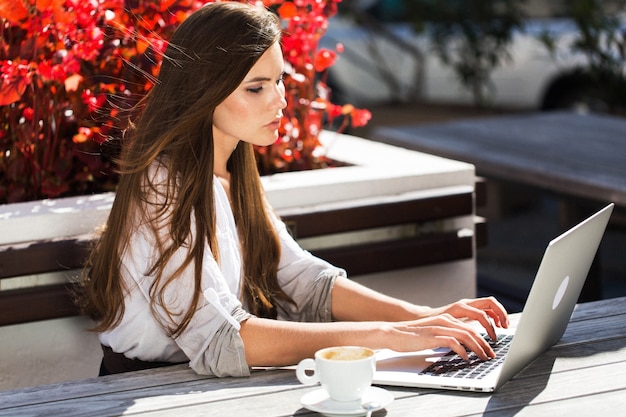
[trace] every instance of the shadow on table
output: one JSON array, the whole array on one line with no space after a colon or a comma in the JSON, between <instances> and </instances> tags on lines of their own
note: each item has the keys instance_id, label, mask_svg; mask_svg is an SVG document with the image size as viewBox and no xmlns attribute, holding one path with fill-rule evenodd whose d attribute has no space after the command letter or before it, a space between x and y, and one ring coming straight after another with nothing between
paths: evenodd
<instances>
[{"instance_id":1,"label":"shadow on table","mask_svg":"<svg viewBox=\"0 0 626 417\"><path fill-rule=\"evenodd\" d=\"M568 367L559 366L555 371L555 362L560 358L570 358L591 357L595 355L601 355L606 352L615 351L624 348L622 339L614 340L610 339L597 343L582 346L578 343L568 344L565 336L558 344L529 365L512 380L491 396L484 410L484 415L513 416L526 407L532 404L533 400L546 388L549 379L553 373L573 371Z\"/></svg>"},{"instance_id":2,"label":"shadow on table","mask_svg":"<svg viewBox=\"0 0 626 417\"><path fill-rule=\"evenodd\" d=\"M523 372L504 385L490 397L484 411L484 415L488 415L493 414L502 417L514 416L520 411L531 404L538 395L545 390L553 368L556 357L552 357L550 360L542 361L541 371L532 375L525 376Z\"/></svg>"},{"instance_id":3,"label":"shadow on table","mask_svg":"<svg viewBox=\"0 0 626 417\"><path fill-rule=\"evenodd\" d=\"M323 415L317 412L311 411L303 407L294 412L292 416L303 417L312 416L319 417ZM386 409L382 409L372 413L372 417L384 417L388 415L388 414ZM350 415L355 416L361 414L344 414L349 417ZM335 415L339 416L342 414L327 414L330 415ZM364 416L366 412L364 411L362 415Z\"/></svg>"}]
</instances>

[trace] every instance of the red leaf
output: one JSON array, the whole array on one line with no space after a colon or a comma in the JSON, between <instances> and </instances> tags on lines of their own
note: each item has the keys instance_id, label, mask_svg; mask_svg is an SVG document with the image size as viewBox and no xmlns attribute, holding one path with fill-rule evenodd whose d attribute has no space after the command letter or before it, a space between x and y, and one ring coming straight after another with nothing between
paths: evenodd
<instances>
[{"instance_id":1,"label":"red leaf","mask_svg":"<svg viewBox=\"0 0 626 417\"><path fill-rule=\"evenodd\" d=\"M19 100L25 91L29 83L29 79L26 77L17 77L12 80L5 80L0 86L0 106L11 104Z\"/></svg>"},{"instance_id":2,"label":"red leaf","mask_svg":"<svg viewBox=\"0 0 626 417\"><path fill-rule=\"evenodd\" d=\"M334 64L336 60L337 54L333 51L326 49L320 49L315 56L314 61L314 67L316 71L321 72L325 70Z\"/></svg>"},{"instance_id":3,"label":"red leaf","mask_svg":"<svg viewBox=\"0 0 626 417\"><path fill-rule=\"evenodd\" d=\"M279 15L281 19L290 19L296 16L297 14L297 10L296 6L292 3L290 2L286 2L288 3L283 3L277 10Z\"/></svg>"},{"instance_id":4,"label":"red leaf","mask_svg":"<svg viewBox=\"0 0 626 417\"><path fill-rule=\"evenodd\" d=\"M64 6L65 0L37 0L36 6L39 11L43 13L47 13L51 11L54 16L55 21L66 24L76 24L75 15L66 11Z\"/></svg>"},{"instance_id":5,"label":"red leaf","mask_svg":"<svg viewBox=\"0 0 626 417\"><path fill-rule=\"evenodd\" d=\"M352 113L352 127L361 127L366 125L372 117L371 111L364 109L355 109Z\"/></svg>"},{"instance_id":6,"label":"red leaf","mask_svg":"<svg viewBox=\"0 0 626 417\"><path fill-rule=\"evenodd\" d=\"M28 17L28 11L24 4L26 2L22 0L0 0L0 16L1 16L7 19L12 23L18 23L24 19Z\"/></svg>"}]
</instances>

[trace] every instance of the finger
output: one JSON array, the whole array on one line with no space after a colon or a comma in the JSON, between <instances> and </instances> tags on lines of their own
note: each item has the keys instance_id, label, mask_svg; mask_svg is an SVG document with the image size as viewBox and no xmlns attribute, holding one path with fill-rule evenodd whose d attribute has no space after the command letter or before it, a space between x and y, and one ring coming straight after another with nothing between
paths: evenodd
<instances>
[{"instance_id":1,"label":"finger","mask_svg":"<svg viewBox=\"0 0 626 417\"><path fill-rule=\"evenodd\" d=\"M491 316L488 311L485 311L470 304L460 303L455 306L457 310L455 315L467 318L473 320L478 321L485 330L489 336L493 340L497 340L497 335Z\"/></svg>"},{"instance_id":2,"label":"finger","mask_svg":"<svg viewBox=\"0 0 626 417\"><path fill-rule=\"evenodd\" d=\"M450 349L460 356L462 359L466 360L470 359L468 353L464 345L459 342L456 338L449 336L436 336L435 338L439 345L438 347L445 347Z\"/></svg>"},{"instance_id":3,"label":"finger","mask_svg":"<svg viewBox=\"0 0 626 417\"><path fill-rule=\"evenodd\" d=\"M503 308L500 308L498 301L487 299L463 300L453 306L454 316L459 317L465 317L480 322L492 339L496 337L495 327L508 328L508 316Z\"/></svg>"},{"instance_id":4,"label":"finger","mask_svg":"<svg viewBox=\"0 0 626 417\"><path fill-rule=\"evenodd\" d=\"M478 310L478 313L476 319L483 327L486 331L488 335L491 339L495 341L498 337L495 328L494 323L491 319L491 317L487 311Z\"/></svg>"},{"instance_id":5,"label":"finger","mask_svg":"<svg viewBox=\"0 0 626 417\"><path fill-rule=\"evenodd\" d=\"M472 351L482 360L488 360L496 356L490 344L479 334L471 330L468 334L468 339L463 339L462 342L468 349Z\"/></svg>"},{"instance_id":6,"label":"finger","mask_svg":"<svg viewBox=\"0 0 626 417\"><path fill-rule=\"evenodd\" d=\"M445 313L435 317L421 320L421 324L428 322L428 325L460 329L466 332L470 332L474 335L474 339L479 340L482 347L482 351L493 356L493 351L490 345L471 327L465 322L449 313ZM465 304L461 304L457 306L457 312L461 317L465 317L480 323L487 333L490 338L495 341L498 337L492 322L488 314L483 311ZM472 348L473 352L476 349Z\"/></svg>"},{"instance_id":7,"label":"finger","mask_svg":"<svg viewBox=\"0 0 626 417\"><path fill-rule=\"evenodd\" d=\"M495 353L487 341L479 334L470 328L437 328L441 338L448 343L444 346L453 350L464 359L468 359L466 348L475 353L480 360L488 360L495 357ZM452 337L453 341L448 338Z\"/></svg>"},{"instance_id":8,"label":"finger","mask_svg":"<svg viewBox=\"0 0 626 417\"><path fill-rule=\"evenodd\" d=\"M509 322L507 314L503 316L496 311L488 309L484 309L485 313L488 314L491 319L496 327L503 328L508 328L509 326Z\"/></svg>"},{"instance_id":9,"label":"finger","mask_svg":"<svg viewBox=\"0 0 626 417\"><path fill-rule=\"evenodd\" d=\"M509 320L508 315L505 308L498 300L493 297L485 297L487 298L482 298L468 301L467 303L486 312L494 321L497 327L508 328L509 326Z\"/></svg>"}]
</instances>

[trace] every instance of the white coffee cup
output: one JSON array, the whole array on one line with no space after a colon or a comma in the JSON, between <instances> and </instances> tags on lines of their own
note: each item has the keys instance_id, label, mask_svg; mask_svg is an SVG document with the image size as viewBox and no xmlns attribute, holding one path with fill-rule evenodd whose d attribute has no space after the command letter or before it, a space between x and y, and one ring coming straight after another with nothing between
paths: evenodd
<instances>
[{"instance_id":1,"label":"white coffee cup","mask_svg":"<svg viewBox=\"0 0 626 417\"><path fill-rule=\"evenodd\" d=\"M319 382L333 401L351 401L360 400L371 385L376 365L374 351L368 348L355 346L340 346L321 349L315 353L315 359L308 358L300 361L296 369L296 376L303 385L313 385ZM308 375L307 371L313 373Z\"/></svg>"}]
</instances>

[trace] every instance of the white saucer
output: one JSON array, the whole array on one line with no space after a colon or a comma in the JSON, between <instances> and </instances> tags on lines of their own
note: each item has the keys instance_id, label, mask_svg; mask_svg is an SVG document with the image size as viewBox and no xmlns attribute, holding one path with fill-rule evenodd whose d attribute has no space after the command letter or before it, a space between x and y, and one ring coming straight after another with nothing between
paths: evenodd
<instances>
[{"instance_id":1,"label":"white saucer","mask_svg":"<svg viewBox=\"0 0 626 417\"><path fill-rule=\"evenodd\" d=\"M394 398L390 392L382 388L376 387L369 387L362 400L343 402L330 399L327 393L324 389L319 389L305 394L301 399L301 404L306 408L311 411L317 412L330 417L355 416L365 415L366 411L360 404L371 401L377 401L381 406L372 411L376 411L386 407Z\"/></svg>"}]
</instances>

